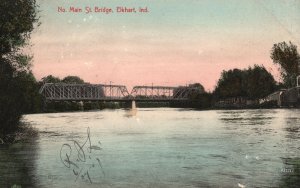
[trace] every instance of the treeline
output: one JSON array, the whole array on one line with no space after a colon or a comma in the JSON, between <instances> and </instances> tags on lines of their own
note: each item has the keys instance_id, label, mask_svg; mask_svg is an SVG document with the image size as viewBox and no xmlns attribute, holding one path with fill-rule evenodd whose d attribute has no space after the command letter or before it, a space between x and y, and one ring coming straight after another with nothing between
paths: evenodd
<instances>
[{"instance_id":1,"label":"treeline","mask_svg":"<svg viewBox=\"0 0 300 188\"><path fill-rule=\"evenodd\" d=\"M30 34L38 23L36 11L37 6L35 0L15 0L13 1L5 0L0 2L0 10L1 14L0 23L0 138L4 139L3 136L16 131L19 127L19 121L23 113L39 111L39 103L40 97L37 90L37 83L30 69L31 56L23 53L22 48L26 46L30 37Z\"/></svg>"},{"instance_id":2,"label":"treeline","mask_svg":"<svg viewBox=\"0 0 300 188\"><path fill-rule=\"evenodd\" d=\"M178 107L186 107L203 109L214 108L263 108L276 106L272 103L260 105L259 103L259 99L263 98L276 91L281 89L285 89L295 87L297 83L297 78L300 74L300 56L296 46L291 42L279 42L281 43L274 44L271 50L270 56L274 64L278 66L281 76L281 81L277 83L271 73L267 71L263 65L255 65L246 69L234 69L223 71L213 92L209 93L205 92L201 93L196 93L190 96L190 100L185 102L177 102L171 103L171 106Z\"/></svg>"},{"instance_id":3,"label":"treeline","mask_svg":"<svg viewBox=\"0 0 300 188\"><path fill-rule=\"evenodd\" d=\"M236 107L246 107L240 104L247 103L257 104L258 99L262 98L275 91L279 86L276 82L273 76L262 66L256 65L247 69L234 69L222 72L215 89L212 93L205 92L191 95L190 100L185 102L176 102L171 105L178 107L187 107L203 109L212 108L217 108L222 107L227 108L234 107L233 103L234 104L238 104ZM218 104L222 101L226 101L226 104L222 105L224 106ZM253 105L257 107L257 105Z\"/></svg>"},{"instance_id":4,"label":"treeline","mask_svg":"<svg viewBox=\"0 0 300 188\"><path fill-rule=\"evenodd\" d=\"M223 71L215 89L213 93L213 97L212 106L216 108L248 108L273 107L278 105L271 102L260 105L259 100L278 90L291 88L297 86L297 78L300 74L300 56L296 46L291 42L279 42L281 43L274 44L271 50L270 56L274 64L278 66L281 76L281 82L276 82L273 76L263 66L255 65L244 70L234 69L227 71Z\"/></svg>"}]
</instances>

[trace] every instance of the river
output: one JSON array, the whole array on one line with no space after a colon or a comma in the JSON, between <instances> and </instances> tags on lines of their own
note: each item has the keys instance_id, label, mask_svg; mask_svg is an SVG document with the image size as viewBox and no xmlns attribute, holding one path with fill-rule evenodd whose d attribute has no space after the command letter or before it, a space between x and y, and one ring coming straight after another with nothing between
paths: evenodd
<instances>
[{"instance_id":1,"label":"river","mask_svg":"<svg viewBox=\"0 0 300 188\"><path fill-rule=\"evenodd\" d=\"M127 110L107 110L91 112L43 114L24 115L23 121L30 124L39 131L38 136L26 142L9 145L0 145L0 188L15 185L25 187L183 187L296 187L300 180L300 109L224 110L198 111L183 109L161 108L139 108L133 117Z\"/></svg>"}]
</instances>

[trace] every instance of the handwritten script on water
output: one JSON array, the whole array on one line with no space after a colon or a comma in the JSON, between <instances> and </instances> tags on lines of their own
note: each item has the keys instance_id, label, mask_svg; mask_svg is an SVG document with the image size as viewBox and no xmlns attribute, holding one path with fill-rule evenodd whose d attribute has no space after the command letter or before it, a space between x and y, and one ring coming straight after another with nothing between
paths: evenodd
<instances>
[{"instance_id":1,"label":"handwritten script on water","mask_svg":"<svg viewBox=\"0 0 300 188\"><path fill-rule=\"evenodd\" d=\"M98 157L99 153L102 148L100 147L101 143L100 141L98 142L99 146L97 145L92 145L90 134L90 128L87 128L87 133L86 138L83 143L81 143L75 140L71 140L70 143L64 143L61 147L60 153L60 157L62 164L72 172L75 177L75 182L79 179L93 183L93 178L90 170L94 170L94 172L99 172L105 175L100 158ZM99 167L99 170L95 169Z\"/></svg>"}]
</instances>

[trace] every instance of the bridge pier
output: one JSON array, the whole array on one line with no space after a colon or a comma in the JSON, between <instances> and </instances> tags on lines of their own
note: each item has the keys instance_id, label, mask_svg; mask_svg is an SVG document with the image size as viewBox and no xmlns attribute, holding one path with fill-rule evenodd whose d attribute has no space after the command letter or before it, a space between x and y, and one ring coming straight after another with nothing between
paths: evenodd
<instances>
[{"instance_id":1,"label":"bridge pier","mask_svg":"<svg viewBox=\"0 0 300 188\"><path fill-rule=\"evenodd\" d=\"M136 101L134 100L129 101L125 102L125 108L132 109L136 109Z\"/></svg>"},{"instance_id":2,"label":"bridge pier","mask_svg":"<svg viewBox=\"0 0 300 188\"><path fill-rule=\"evenodd\" d=\"M133 99L131 102L131 109L136 109L136 103Z\"/></svg>"},{"instance_id":3,"label":"bridge pier","mask_svg":"<svg viewBox=\"0 0 300 188\"><path fill-rule=\"evenodd\" d=\"M83 101L81 101L77 104L79 104L79 107L81 111L84 111L84 105Z\"/></svg>"},{"instance_id":4,"label":"bridge pier","mask_svg":"<svg viewBox=\"0 0 300 188\"><path fill-rule=\"evenodd\" d=\"M130 104L132 106L128 108L130 109L125 111L128 111L126 112L126 116L129 117L136 116L137 112L136 103L134 100L131 101L126 104Z\"/></svg>"}]
</instances>

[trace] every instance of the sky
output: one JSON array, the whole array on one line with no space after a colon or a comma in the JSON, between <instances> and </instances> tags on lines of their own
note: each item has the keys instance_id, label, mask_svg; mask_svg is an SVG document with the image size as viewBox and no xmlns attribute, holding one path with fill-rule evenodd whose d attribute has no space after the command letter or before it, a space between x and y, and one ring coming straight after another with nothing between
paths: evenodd
<instances>
[{"instance_id":1,"label":"sky","mask_svg":"<svg viewBox=\"0 0 300 188\"><path fill-rule=\"evenodd\" d=\"M174 0L36 0L40 6L39 13L41 25L33 32L31 39L31 52L34 56L33 69L34 75L39 79L50 74L62 78L69 75L77 75L89 83L116 84L125 85L131 88L136 85L154 85L175 86L196 83L201 83L207 91L212 91L217 83L222 71L237 68L247 68L256 64L264 66L279 80L278 67L274 66L270 57L270 51L274 43L285 41L291 41L300 48L300 0ZM85 9L85 7L105 7L114 9L114 13L108 14L94 12L87 14L85 12L77 13L68 12L71 6ZM139 8L148 8L148 13L116 13L116 7ZM58 7L65 7L66 13L58 12Z\"/></svg>"}]
</instances>

